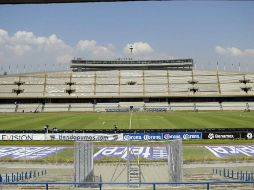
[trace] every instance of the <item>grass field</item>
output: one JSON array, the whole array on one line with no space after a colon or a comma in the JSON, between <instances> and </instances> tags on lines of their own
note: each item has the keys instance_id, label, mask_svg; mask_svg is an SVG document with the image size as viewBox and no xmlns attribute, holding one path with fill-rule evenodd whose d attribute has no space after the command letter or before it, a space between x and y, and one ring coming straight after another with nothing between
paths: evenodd
<instances>
[{"instance_id":1,"label":"grass field","mask_svg":"<svg viewBox=\"0 0 254 190\"><path fill-rule=\"evenodd\" d=\"M92 112L58 112L56 113L0 113L0 129L43 129L44 125L48 124L51 128L55 127L61 129L112 129L115 123L119 129L128 129L130 121L130 113L112 113L102 112L98 113ZM232 111L213 111L195 112L179 111L177 112L167 112L163 113L155 112L134 112L132 115L132 129L154 129L167 128L169 129L184 128L252 128L254 121L254 112Z\"/></svg>"}]
</instances>

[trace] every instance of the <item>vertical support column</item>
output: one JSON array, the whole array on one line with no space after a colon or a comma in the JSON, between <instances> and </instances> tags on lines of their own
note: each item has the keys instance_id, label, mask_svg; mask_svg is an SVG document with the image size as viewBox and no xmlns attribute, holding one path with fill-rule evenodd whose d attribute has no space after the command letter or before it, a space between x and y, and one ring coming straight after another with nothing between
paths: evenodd
<instances>
[{"instance_id":1,"label":"vertical support column","mask_svg":"<svg viewBox=\"0 0 254 190\"><path fill-rule=\"evenodd\" d=\"M169 71L167 69L167 83L168 95L170 95L170 86L169 83L170 85L169 78Z\"/></svg>"},{"instance_id":2,"label":"vertical support column","mask_svg":"<svg viewBox=\"0 0 254 190\"><path fill-rule=\"evenodd\" d=\"M118 79L119 77L118 84L118 95L120 98L121 90L121 72L122 71L118 70L118 75L119 73Z\"/></svg>"},{"instance_id":3,"label":"vertical support column","mask_svg":"<svg viewBox=\"0 0 254 190\"><path fill-rule=\"evenodd\" d=\"M143 82L143 97L145 94L145 81L144 70L142 70L142 74Z\"/></svg>"},{"instance_id":4,"label":"vertical support column","mask_svg":"<svg viewBox=\"0 0 254 190\"><path fill-rule=\"evenodd\" d=\"M170 143L168 147L168 168L170 181L175 182L181 182L183 177L183 169L182 164L183 166L182 149L182 141L180 140L173 140L175 141L170 141Z\"/></svg>"},{"instance_id":5,"label":"vertical support column","mask_svg":"<svg viewBox=\"0 0 254 190\"><path fill-rule=\"evenodd\" d=\"M45 96L47 83L47 74L45 74L44 79L44 85L43 92L43 96Z\"/></svg>"},{"instance_id":6,"label":"vertical support column","mask_svg":"<svg viewBox=\"0 0 254 190\"><path fill-rule=\"evenodd\" d=\"M210 185L211 184L207 183L207 190L210 190Z\"/></svg>"},{"instance_id":7,"label":"vertical support column","mask_svg":"<svg viewBox=\"0 0 254 190\"><path fill-rule=\"evenodd\" d=\"M21 76L19 76L19 80L17 85L18 85L17 91L18 89L18 91L21 90L20 86L22 85L21 80ZM18 107L17 110L15 108L15 112L19 111L18 110ZM19 94L20 93L16 93L17 97Z\"/></svg>"},{"instance_id":8,"label":"vertical support column","mask_svg":"<svg viewBox=\"0 0 254 190\"><path fill-rule=\"evenodd\" d=\"M219 76L218 71L218 69L216 73L217 81L218 89L220 96L221 94L221 89Z\"/></svg>"},{"instance_id":9,"label":"vertical support column","mask_svg":"<svg viewBox=\"0 0 254 190\"><path fill-rule=\"evenodd\" d=\"M72 71L70 74L70 85L72 82Z\"/></svg>"},{"instance_id":10,"label":"vertical support column","mask_svg":"<svg viewBox=\"0 0 254 190\"><path fill-rule=\"evenodd\" d=\"M194 73L192 69L191 72L192 81L194 81ZM193 84L194 86L194 83Z\"/></svg>"},{"instance_id":11,"label":"vertical support column","mask_svg":"<svg viewBox=\"0 0 254 190\"><path fill-rule=\"evenodd\" d=\"M72 73L71 71L70 76L69 89L72 90ZM71 94L70 92L69 96Z\"/></svg>"},{"instance_id":12,"label":"vertical support column","mask_svg":"<svg viewBox=\"0 0 254 190\"><path fill-rule=\"evenodd\" d=\"M94 180L93 161L93 143L91 142L75 142L74 149L74 176L75 182L93 182ZM78 185L81 186L86 186L84 185Z\"/></svg>"},{"instance_id":13,"label":"vertical support column","mask_svg":"<svg viewBox=\"0 0 254 190\"><path fill-rule=\"evenodd\" d=\"M129 184L130 180L130 142L128 142L127 145L127 181Z\"/></svg>"},{"instance_id":14,"label":"vertical support column","mask_svg":"<svg viewBox=\"0 0 254 190\"><path fill-rule=\"evenodd\" d=\"M95 70L94 79L94 95L96 95L96 88L97 74Z\"/></svg>"}]
</instances>

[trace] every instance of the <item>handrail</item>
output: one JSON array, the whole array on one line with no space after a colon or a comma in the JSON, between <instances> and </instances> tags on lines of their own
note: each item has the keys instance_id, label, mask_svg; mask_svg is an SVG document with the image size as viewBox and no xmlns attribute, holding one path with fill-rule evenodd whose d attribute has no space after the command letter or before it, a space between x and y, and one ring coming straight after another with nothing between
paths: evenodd
<instances>
[{"instance_id":1,"label":"handrail","mask_svg":"<svg viewBox=\"0 0 254 190\"><path fill-rule=\"evenodd\" d=\"M210 190L210 185L227 184L253 184L254 186L254 181L205 181L203 182L128 182L130 183L126 182L4 182L0 183L0 185L45 185L45 190L48 190L50 184L51 185L98 185L98 188L101 190L103 185L148 185L152 185L153 189L154 190L156 190L156 185L205 185L207 189L208 190Z\"/></svg>"}]
</instances>

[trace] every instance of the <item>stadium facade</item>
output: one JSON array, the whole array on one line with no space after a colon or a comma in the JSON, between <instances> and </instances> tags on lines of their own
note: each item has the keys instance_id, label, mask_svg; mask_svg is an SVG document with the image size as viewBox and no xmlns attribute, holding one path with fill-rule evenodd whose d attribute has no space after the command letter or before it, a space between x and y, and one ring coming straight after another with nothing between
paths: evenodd
<instances>
[{"instance_id":1,"label":"stadium facade","mask_svg":"<svg viewBox=\"0 0 254 190\"><path fill-rule=\"evenodd\" d=\"M250 110L254 105L254 73L207 71L193 70L193 59L163 60L116 60L112 61L104 60L93 60L73 59L71 66L72 71L9 75L1 76L0 81L0 111L4 112L9 111L106 111L128 111L130 107L139 110L156 111L179 110L222 110L226 109L237 110Z\"/></svg>"}]
</instances>

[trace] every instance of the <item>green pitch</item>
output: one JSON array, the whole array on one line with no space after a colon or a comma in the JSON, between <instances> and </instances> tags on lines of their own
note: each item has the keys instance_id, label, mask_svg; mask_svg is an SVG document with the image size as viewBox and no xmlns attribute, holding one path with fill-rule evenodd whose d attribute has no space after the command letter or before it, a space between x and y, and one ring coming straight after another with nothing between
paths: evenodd
<instances>
[{"instance_id":1,"label":"green pitch","mask_svg":"<svg viewBox=\"0 0 254 190\"><path fill-rule=\"evenodd\" d=\"M112 129L115 123L119 129L128 129L130 125L130 113L112 113L102 112L98 113L92 112L59 112L57 113L0 113L0 129L43 129L44 125L48 124L50 128L55 127L61 129ZM149 112L135 112L132 114L131 127L133 129L146 129L175 128L247 128L252 128L254 121L254 112L232 111L222 111L214 112L216 111L196 112L167 112L163 113Z\"/></svg>"}]
</instances>

